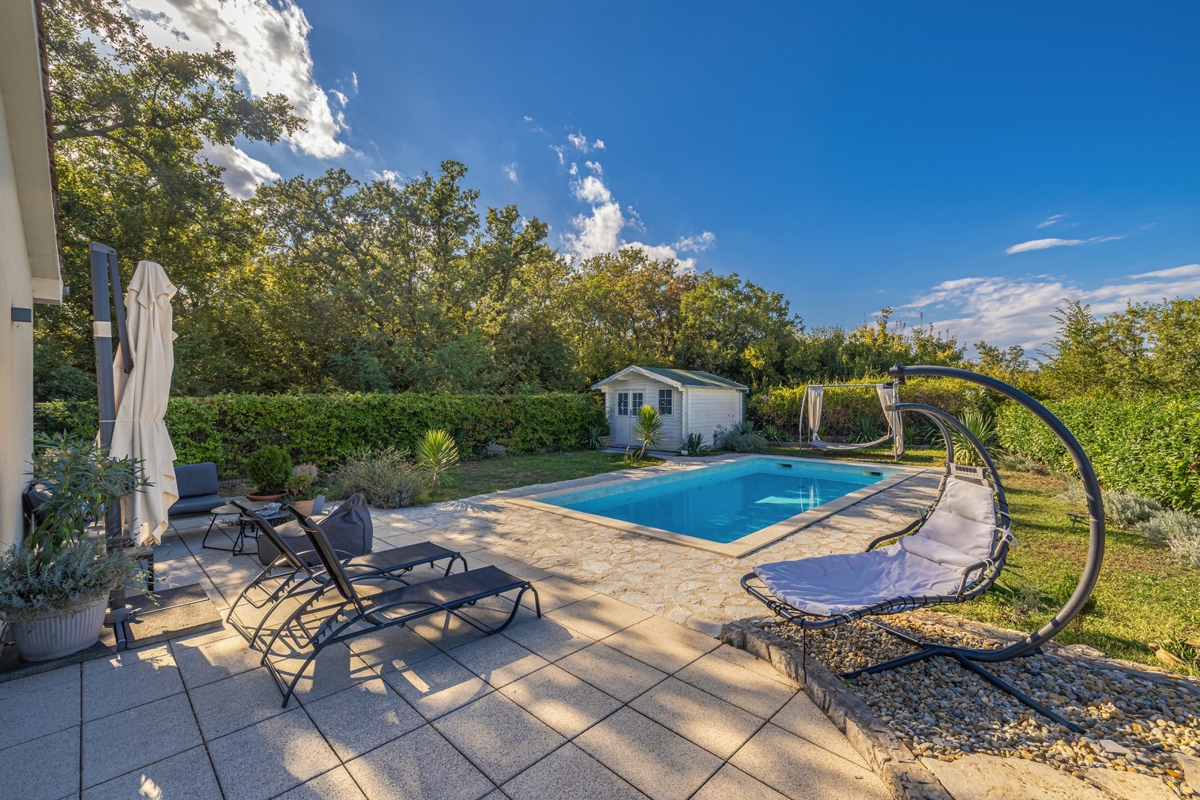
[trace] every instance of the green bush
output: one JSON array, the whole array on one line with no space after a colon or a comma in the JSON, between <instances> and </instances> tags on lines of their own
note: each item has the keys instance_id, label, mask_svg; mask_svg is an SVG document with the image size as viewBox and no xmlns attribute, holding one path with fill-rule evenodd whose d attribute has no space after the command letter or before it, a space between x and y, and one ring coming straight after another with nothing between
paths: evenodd
<instances>
[{"instance_id":1,"label":"green bush","mask_svg":"<svg viewBox=\"0 0 1200 800\"><path fill-rule=\"evenodd\" d=\"M453 436L462 453L479 453L489 442L504 446L509 452L526 453L548 448L569 449L580 443L589 427L606 425L604 409L598 394L550 393L512 396L451 394L383 393L366 394L340 393L293 395L216 395L205 397L171 397L165 419L181 464L214 461L222 478L243 475L246 460L263 445L274 444L285 447L294 459L328 469L343 462L353 452L390 446L412 450L427 430L441 428ZM35 429L44 432L69 431L87 437L95 436L98 418L95 401L53 401L35 406Z\"/></svg>"},{"instance_id":2,"label":"green bush","mask_svg":"<svg viewBox=\"0 0 1200 800\"><path fill-rule=\"evenodd\" d=\"M749 453L761 453L765 451L769 444L765 437L758 431L752 420L746 420L741 423L734 424L727 431L721 428L716 430L716 437L722 449L736 452Z\"/></svg>"},{"instance_id":3,"label":"green bush","mask_svg":"<svg viewBox=\"0 0 1200 800\"><path fill-rule=\"evenodd\" d=\"M371 506L385 509L400 508L412 505L426 490L426 479L424 473L408 460L409 452L389 446L375 450L365 450L350 455L337 472L341 493L348 495L361 492Z\"/></svg>"},{"instance_id":4,"label":"green bush","mask_svg":"<svg viewBox=\"0 0 1200 800\"><path fill-rule=\"evenodd\" d=\"M257 491L262 494L272 494L284 491L288 481L292 474L292 461L286 450L276 445L268 445L259 449L246 461L245 468L247 475L253 483Z\"/></svg>"},{"instance_id":5,"label":"green bush","mask_svg":"<svg viewBox=\"0 0 1200 800\"><path fill-rule=\"evenodd\" d=\"M1164 506L1195 511L1200 510L1200 395L1159 395L1130 399L1075 399L1047 405L1077 438L1091 460L1103 489L1138 494L1157 500ZM997 424L1000 442L1009 452L1041 462L1052 469L1074 473L1074 467L1065 450L1050 430L1027 410L1009 403L998 413Z\"/></svg>"}]
</instances>

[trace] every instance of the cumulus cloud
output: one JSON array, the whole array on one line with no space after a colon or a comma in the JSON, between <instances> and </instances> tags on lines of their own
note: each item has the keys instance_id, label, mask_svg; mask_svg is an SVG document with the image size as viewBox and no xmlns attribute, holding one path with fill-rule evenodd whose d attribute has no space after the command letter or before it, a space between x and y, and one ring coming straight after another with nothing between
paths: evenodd
<instances>
[{"instance_id":1,"label":"cumulus cloud","mask_svg":"<svg viewBox=\"0 0 1200 800\"><path fill-rule=\"evenodd\" d=\"M293 0L126 0L127 6L148 24L143 27L153 43L196 52L210 50L218 43L235 53L237 69L252 96L259 97L271 93L284 94L307 121L307 130L298 132L288 139L294 149L321 159L337 158L345 154L349 148L336 137L346 126L341 113L333 113L328 95L314 79L312 59L307 37L312 28L304 13ZM173 28L184 34L184 44L172 32ZM354 87L357 92L357 76L353 74Z\"/></svg>"},{"instance_id":2,"label":"cumulus cloud","mask_svg":"<svg viewBox=\"0 0 1200 800\"><path fill-rule=\"evenodd\" d=\"M1086 244L1118 240L1124 238L1121 236L1110 236L1106 237L1094 237L1087 239L1072 239L1050 238L1032 240L1014 245L1006 249L1005 253L1008 255L1065 246L1077 246Z\"/></svg>"},{"instance_id":3,"label":"cumulus cloud","mask_svg":"<svg viewBox=\"0 0 1200 800\"><path fill-rule=\"evenodd\" d=\"M1017 279L994 277L972 277L943 282L904 306L902 310L923 311L927 319L936 311L941 318L933 322L937 329L950 331L963 342L971 343L983 340L998 346L1019 345L1029 350L1044 348L1054 335L1056 327L1050 316L1068 298L1091 304L1094 313L1102 315L1121 310L1130 302L1155 302L1168 298L1200 295L1200 263L1133 274L1118 282L1091 288L1048 275L1040 275Z\"/></svg>"},{"instance_id":4,"label":"cumulus cloud","mask_svg":"<svg viewBox=\"0 0 1200 800\"><path fill-rule=\"evenodd\" d=\"M1066 216L1066 214L1056 214L1051 216L1036 226L1037 230L1055 225L1058 221Z\"/></svg>"},{"instance_id":5,"label":"cumulus cloud","mask_svg":"<svg viewBox=\"0 0 1200 800\"><path fill-rule=\"evenodd\" d=\"M503 170L506 177L513 183L518 183L517 162L512 163L504 166Z\"/></svg>"},{"instance_id":6,"label":"cumulus cloud","mask_svg":"<svg viewBox=\"0 0 1200 800\"><path fill-rule=\"evenodd\" d=\"M236 147L222 144L208 143L199 155L211 163L224 168L223 181L231 195L244 199L253 197L258 187L265 182L277 180L281 177L269 165L250 156Z\"/></svg>"},{"instance_id":7,"label":"cumulus cloud","mask_svg":"<svg viewBox=\"0 0 1200 800\"><path fill-rule=\"evenodd\" d=\"M398 171L388 170L387 169L380 171L368 171L367 176L370 180L377 181L381 180L390 183L393 187L400 188L402 187L406 179L404 175Z\"/></svg>"},{"instance_id":8,"label":"cumulus cloud","mask_svg":"<svg viewBox=\"0 0 1200 800\"><path fill-rule=\"evenodd\" d=\"M697 236L689 237L682 237L673 245L676 249L682 252L701 252L709 249L715 246L716 240L715 234L709 231L705 231Z\"/></svg>"},{"instance_id":9,"label":"cumulus cloud","mask_svg":"<svg viewBox=\"0 0 1200 800\"><path fill-rule=\"evenodd\" d=\"M602 167L599 163L588 160L589 161L585 161L585 166L590 169L598 175L603 176L603 171Z\"/></svg>"},{"instance_id":10,"label":"cumulus cloud","mask_svg":"<svg viewBox=\"0 0 1200 800\"><path fill-rule=\"evenodd\" d=\"M572 193L578 199L591 204L606 204L612 202L612 195L601 179L595 176L585 176L582 180L575 182L572 186Z\"/></svg>"},{"instance_id":11,"label":"cumulus cloud","mask_svg":"<svg viewBox=\"0 0 1200 800\"><path fill-rule=\"evenodd\" d=\"M585 135L581 132L570 134L567 137L570 144L577 150L583 153L587 153L596 150L605 150L605 145L602 140L597 139L590 143Z\"/></svg>"}]
</instances>

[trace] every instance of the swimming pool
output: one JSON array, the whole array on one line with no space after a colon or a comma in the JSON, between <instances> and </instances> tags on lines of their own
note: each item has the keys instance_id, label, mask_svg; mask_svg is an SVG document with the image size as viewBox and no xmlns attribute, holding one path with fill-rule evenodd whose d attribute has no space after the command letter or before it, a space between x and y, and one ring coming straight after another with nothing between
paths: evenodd
<instances>
[{"instance_id":1,"label":"swimming pool","mask_svg":"<svg viewBox=\"0 0 1200 800\"><path fill-rule=\"evenodd\" d=\"M748 547L759 547L914 474L914 470L859 463L831 463L818 460L795 458L751 457L656 477L607 483L582 489L547 493L528 499L566 510L569 516L589 519L625 529L671 539L732 555Z\"/></svg>"}]
</instances>

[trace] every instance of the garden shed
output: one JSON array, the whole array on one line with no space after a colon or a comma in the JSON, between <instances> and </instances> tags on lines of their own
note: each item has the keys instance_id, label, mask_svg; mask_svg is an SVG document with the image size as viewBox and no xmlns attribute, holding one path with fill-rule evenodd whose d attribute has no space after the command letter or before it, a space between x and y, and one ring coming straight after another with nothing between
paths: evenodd
<instances>
[{"instance_id":1,"label":"garden shed","mask_svg":"<svg viewBox=\"0 0 1200 800\"><path fill-rule=\"evenodd\" d=\"M714 435L717 428L726 428L742 422L745 394L748 387L707 372L635 365L626 368L591 387L604 393L606 413L610 430L609 445L622 447L640 444L633 432L633 420L640 406L650 404L657 408L662 416L664 439L660 449L671 451L681 451L689 434L700 433L709 445L714 445Z\"/></svg>"}]
</instances>

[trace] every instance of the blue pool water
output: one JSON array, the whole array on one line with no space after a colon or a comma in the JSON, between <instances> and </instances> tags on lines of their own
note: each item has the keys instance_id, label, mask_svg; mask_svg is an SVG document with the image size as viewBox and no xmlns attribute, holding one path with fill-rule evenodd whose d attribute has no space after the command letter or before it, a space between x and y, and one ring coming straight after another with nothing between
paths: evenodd
<instances>
[{"instance_id":1,"label":"blue pool water","mask_svg":"<svg viewBox=\"0 0 1200 800\"><path fill-rule=\"evenodd\" d=\"M660 477L544 498L544 503L726 544L894 475L897 470L856 465L825 464L761 457Z\"/></svg>"}]
</instances>

